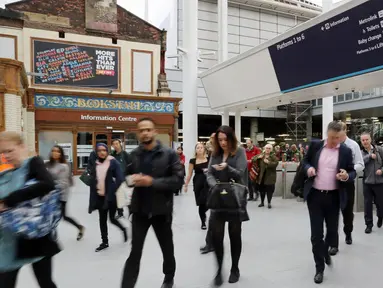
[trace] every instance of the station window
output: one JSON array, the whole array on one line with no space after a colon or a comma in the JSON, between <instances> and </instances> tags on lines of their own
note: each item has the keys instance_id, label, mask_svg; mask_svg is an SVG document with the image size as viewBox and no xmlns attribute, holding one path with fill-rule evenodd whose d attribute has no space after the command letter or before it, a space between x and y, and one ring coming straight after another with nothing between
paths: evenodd
<instances>
[{"instance_id":1,"label":"station window","mask_svg":"<svg viewBox=\"0 0 383 288\"><path fill-rule=\"evenodd\" d=\"M321 98L317 100L317 104L318 106L322 106L322 98Z\"/></svg>"},{"instance_id":2,"label":"station window","mask_svg":"<svg viewBox=\"0 0 383 288\"><path fill-rule=\"evenodd\" d=\"M130 152L138 146L139 144L136 134L137 133L129 133L125 135L125 149L128 153Z\"/></svg>"},{"instance_id":3,"label":"station window","mask_svg":"<svg viewBox=\"0 0 383 288\"><path fill-rule=\"evenodd\" d=\"M338 95L338 102L343 102L344 100L344 95Z\"/></svg>"},{"instance_id":4,"label":"station window","mask_svg":"<svg viewBox=\"0 0 383 288\"><path fill-rule=\"evenodd\" d=\"M337 101L337 96L333 96L333 103L336 103Z\"/></svg>"},{"instance_id":5,"label":"station window","mask_svg":"<svg viewBox=\"0 0 383 288\"><path fill-rule=\"evenodd\" d=\"M353 96L352 93L348 93L344 96L346 97L346 101L348 101L352 100Z\"/></svg>"},{"instance_id":6,"label":"station window","mask_svg":"<svg viewBox=\"0 0 383 288\"><path fill-rule=\"evenodd\" d=\"M85 169L87 166L90 154L93 150L93 133L83 132L79 132L77 135L77 168L80 169Z\"/></svg>"},{"instance_id":7,"label":"station window","mask_svg":"<svg viewBox=\"0 0 383 288\"><path fill-rule=\"evenodd\" d=\"M360 97L360 92L354 92L353 95L354 95L354 99L359 99Z\"/></svg>"},{"instance_id":8,"label":"station window","mask_svg":"<svg viewBox=\"0 0 383 288\"><path fill-rule=\"evenodd\" d=\"M316 100L317 99L315 99L311 101L313 107L315 107L317 105Z\"/></svg>"}]
</instances>

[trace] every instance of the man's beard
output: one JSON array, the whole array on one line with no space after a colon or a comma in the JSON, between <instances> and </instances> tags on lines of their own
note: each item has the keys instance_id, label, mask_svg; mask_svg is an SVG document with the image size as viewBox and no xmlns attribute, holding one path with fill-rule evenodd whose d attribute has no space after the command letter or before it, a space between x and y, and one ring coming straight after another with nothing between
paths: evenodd
<instances>
[{"instance_id":1,"label":"man's beard","mask_svg":"<svg viewBox=\"0 0 383 288\"><path fill-rule=\"evenodd\" d=\"M155 138L151 138L145 141L142 141L142 144L147 145L149 145L153 143L154 139Z\"/></svg>"}]
</instances>

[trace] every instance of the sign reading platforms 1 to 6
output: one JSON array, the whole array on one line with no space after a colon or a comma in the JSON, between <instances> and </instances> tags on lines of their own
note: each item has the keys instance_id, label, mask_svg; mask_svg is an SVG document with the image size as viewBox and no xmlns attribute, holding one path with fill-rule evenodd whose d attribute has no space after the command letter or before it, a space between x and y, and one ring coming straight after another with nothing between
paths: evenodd
<instances>
[{"instance_id":1,"label":"sign reading platforms 1 to 6","mask_svg":"<svg viewBox=\"0 0 383 288\"><path fill-rule=\"evenodd\" d=\"M41 85L49 85L70 86L92 88L119 89L119 48L110 48L87 45L79 45L75 43L45 41L33 39L33 48L34 72L45 74L44 76L34 77L34 84Z\"/></svg>"},{"instance_id":2,"label":"sign reading platforms 1 to 6","mask_svg":"<svg viewBox=\"0 0 383 288\"><path fill-rule=\"evenodd\" d=\"M383 0L370 0L323 22L270 47L269 50L281 91L285 93L371 72L383 69Z\"/></svg>"}]
</instances>

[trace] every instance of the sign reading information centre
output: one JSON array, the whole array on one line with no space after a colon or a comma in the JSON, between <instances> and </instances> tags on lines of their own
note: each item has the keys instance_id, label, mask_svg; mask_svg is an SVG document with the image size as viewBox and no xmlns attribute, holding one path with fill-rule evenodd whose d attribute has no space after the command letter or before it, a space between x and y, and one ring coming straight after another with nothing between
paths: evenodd
<instances>
[{"instance_id":1,"label":"sign reading information centre","mask_svg":"<svg viewBox=\"0 0 383 288\"><path fill-rule=\"evenodd\" d=\"M111 116L107 115L103 116L89 115L90 114L83 115L82 113L81 118L81 120L95 121L99 121L118 122L137 122L137 118L132 117L120 116Z\"/></svg>"}]
</instances>

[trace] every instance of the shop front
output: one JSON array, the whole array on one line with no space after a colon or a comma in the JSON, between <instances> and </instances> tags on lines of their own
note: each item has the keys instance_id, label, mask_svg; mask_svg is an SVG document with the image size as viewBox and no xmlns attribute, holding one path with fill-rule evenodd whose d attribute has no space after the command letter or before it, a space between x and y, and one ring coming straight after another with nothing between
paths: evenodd
<instances>
[{"instance_id":1,"label":"shop front","mask_svg":"<svg viewBox=\"0 0 383 288\"><path fill-rule=\"evenodd\" d=\"M164 145L171 146L173 141L175 117L178 113L178 103L180 99L174 98L119 96L105 95L93 95L77 93L73 95L57 94L35 91L33 96L34 100L36 136L36 150L44 159L48 159L52 146L57 144L63 147L68 161L72 164L74 173L78 174L86 168L90 154L95 147L97 143L104 143L111 147L113 139L120 139L125 150L129 152L139 144L136 135L137 120L144 117L150 117L155 121L158 132L157 139L161 141Z\"/></svg>"}]
</instances>

